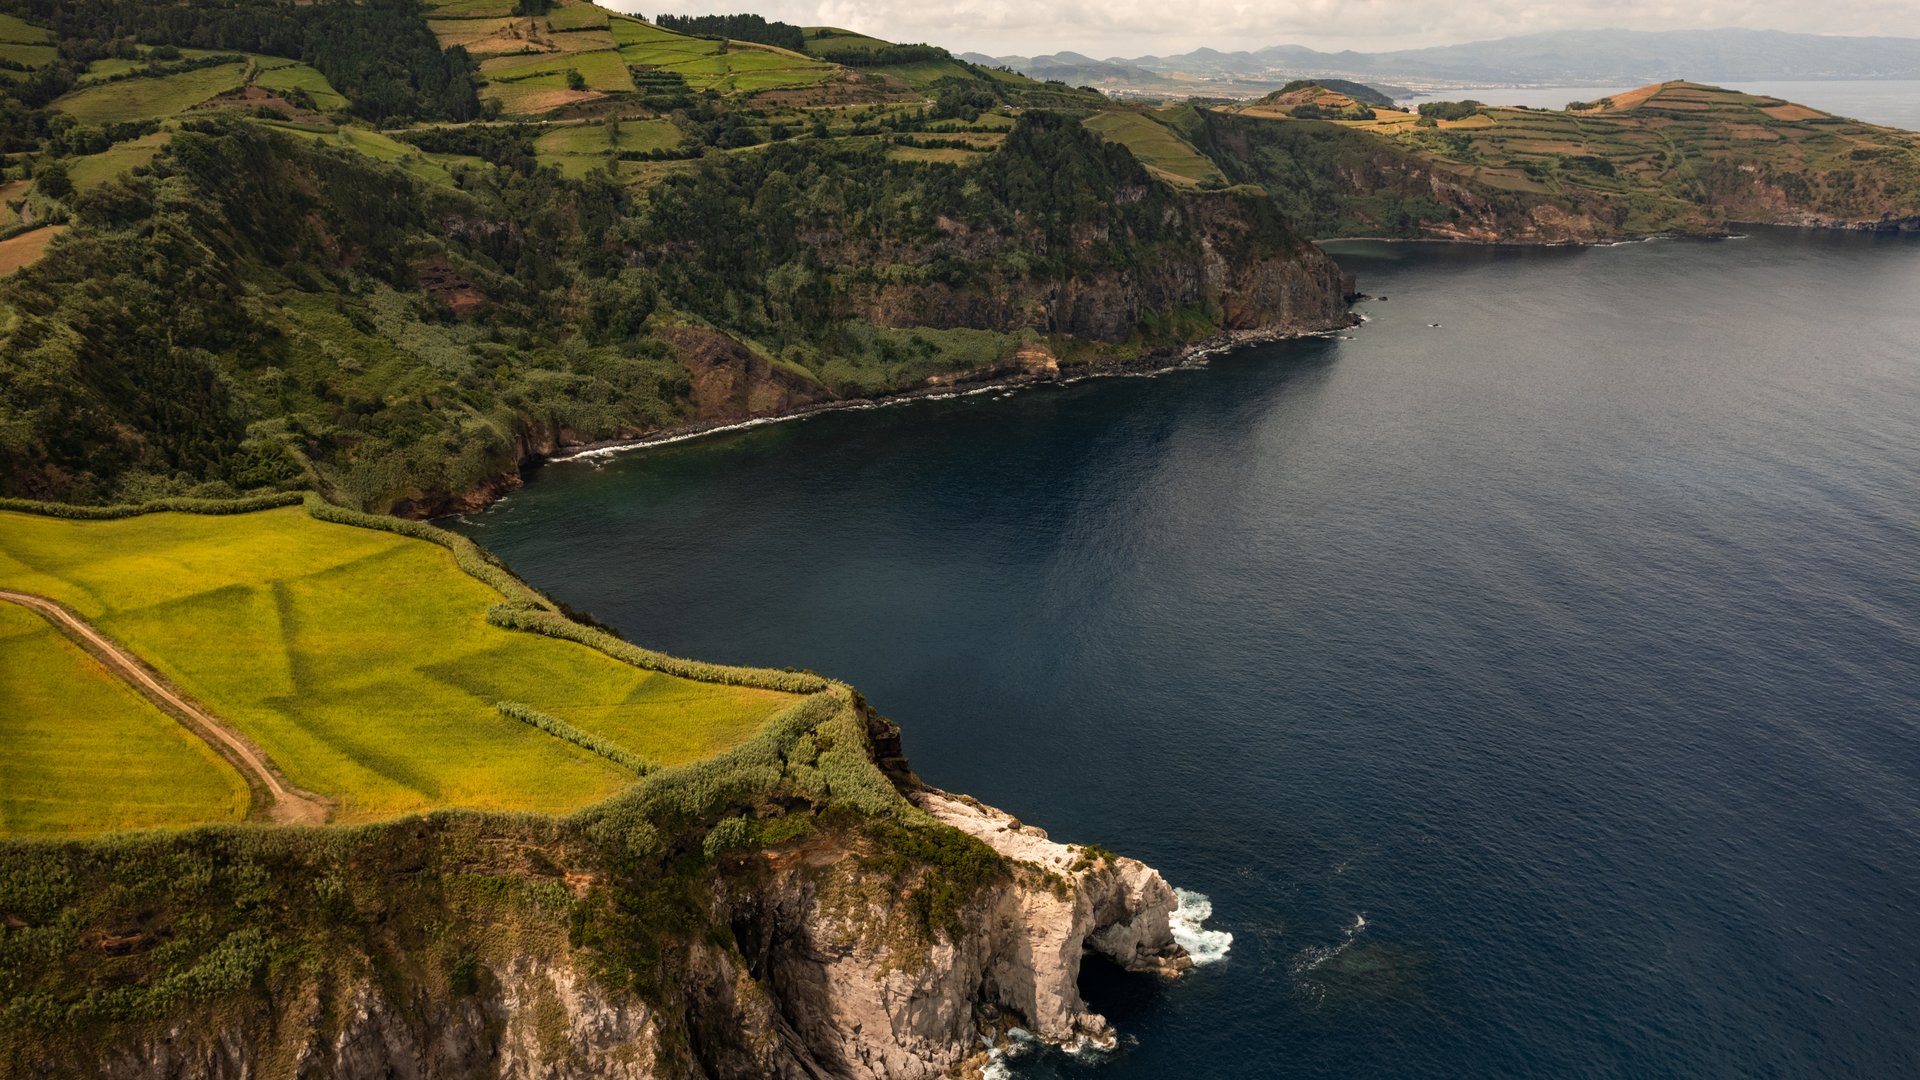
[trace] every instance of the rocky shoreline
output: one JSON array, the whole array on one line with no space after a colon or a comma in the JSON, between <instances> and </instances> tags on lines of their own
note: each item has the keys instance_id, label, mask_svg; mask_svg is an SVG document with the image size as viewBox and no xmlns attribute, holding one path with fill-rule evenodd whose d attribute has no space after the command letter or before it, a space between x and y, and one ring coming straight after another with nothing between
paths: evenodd
<instances>
[{"instance_id":1,"label":"rocky shoreline","mask_svg":"<svg viewBox=\"0 0 1920 1080\"><path fill-rule=\"evenodd\" d=\"M939 400L1044 385L1067 385L1095 378L1152 375L1201 366L1215 358L1244 348L1334 334L1361 324L1360 316L1350 311L1330 325L1314 327L1267 326L1248 330L1230 330L1178 348L1146 352L1134 357L1094 361L1062 371L1056 363L1009 366L963 374L950 381L874 396L816 402L741 418L707 420L606 440L571 442L558 440L543 450L523 440L517 469L496 475L459 496L397 511L406 517L425 518L482 511L524 484L528 474L545 465L605 457L775 423L799 420L828 413L879 408L925 400Z\"/></svg>"}]
</instances>

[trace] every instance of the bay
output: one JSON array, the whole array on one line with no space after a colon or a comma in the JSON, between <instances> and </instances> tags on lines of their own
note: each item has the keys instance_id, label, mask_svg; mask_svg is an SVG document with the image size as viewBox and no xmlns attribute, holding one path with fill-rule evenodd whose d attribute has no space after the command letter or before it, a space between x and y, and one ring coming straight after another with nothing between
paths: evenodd
<instances>
[{"instance_id":1,"label":"bay","mask_svg":"<svg viewBox=\"0 0 1920 1080\"><path fill-rule=\"evenodd\" d=\"M1538 250L1354 243L1332 248L1375 299L1350 334L1241 351L1197 370L836 414L539 471L522 492L459 525L540 587L656 648L704 659L811 668L850 681L904 728L907 753L929 783L974 794L1054 833L1138 856L1212 901L1211 927L1234 935L1226 957L1171 983L1090 968L1084 989L1125 1036L1120 1052L1097 1061L1036 1052L1013 1063L1020 1075L1092 1077L1898 1076L1920 1068L1920 642L1920 238L1757 230L1745 239Z\"/></svg>"}]
</instances>

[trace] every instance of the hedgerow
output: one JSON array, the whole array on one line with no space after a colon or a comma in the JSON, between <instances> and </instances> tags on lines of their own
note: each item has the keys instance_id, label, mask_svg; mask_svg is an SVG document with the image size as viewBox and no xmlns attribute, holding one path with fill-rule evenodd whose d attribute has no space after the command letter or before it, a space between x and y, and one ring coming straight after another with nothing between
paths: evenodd
<instances>
[{"instance_id":1,"label":"hedgerow","mask_svg":"<svg viewBox=\"0 0 1920 1080\"><path fill-rule=\"evenodd\" d=\"M537 609L524 604L506 603L489 607L486 620L495 627L543 634L585 645L629 664L697 681L749 687L801 694L817 694L832 685L825 678L809 673L738 667L680 659L640 647L596 629L582 625L548 608L543 602Z\"/></svg>"},{"instance_id":2,"label":"hedgerow","mask_svg":"<svg viewBox=\"0 0 1920 1080\"><path fill-rule=\"evenodd\" d=\"M519 703L502 701L496 704L497 710L506 717L530 725L605 758L641 776L653 770L654 766L614 743L577 728L557 718Z\"/></svg>"},{"instance_id":3,"label":"hedgerow","mask_svg":"<svg viewBox=\"0 0 1920 1080\"><path fill-rule=\"evenodd\" d=\"M163 498L135 504L101 505L85 505L0 497L0 509L74 520L112 520L159 512L175 512L215 515L238 514L300 504L307 498L306 494L296 491L271 493L232 499L212 499L181 497Z\"/></svg>"}]
</instances>

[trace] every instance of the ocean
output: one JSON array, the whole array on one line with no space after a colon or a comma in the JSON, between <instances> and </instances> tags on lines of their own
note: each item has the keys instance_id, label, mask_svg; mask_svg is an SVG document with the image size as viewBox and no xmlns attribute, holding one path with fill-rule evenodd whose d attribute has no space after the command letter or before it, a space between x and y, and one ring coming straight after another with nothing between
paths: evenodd
<instances>
[{"instance_id":1,"label":"ocean","mask_svg":"<svg viewBox=\"0 0 1920 1080\"><path fill-rule=\"evenodd\" d=\"M1920 131L1920 80L1802 80L1796 81L1731 82L1715 84L1752 94L1772 96L1838 115L1874 124ZM1444 90L1414 98L1402 104L1416 104L1421 101L1474 99L1493 105L1526 106L1545 109L1562 109L1572 101L1590 101L1631 90L1634 86L1477 87Z\"/></svg>"},{"instance_id":2,"label":"ocean","mask_svg":"<svg viewBox=\"0 0 1920 1080\"><path fill-rule=\"evenodd\" d=\"M850 681L904 728L907 754L929 783L973 794L1067 840L1097 842L1155 865L1207 912L1209 962L1174 982L1089 966L1083 989L1124 1036L1117 1053L1079 1058L1039 1049L1007 1063L1023 1077L1887 1077L1920 1075L1920 259L1920 238L1757 230L1740 239L1535 250L1357 242L1331 248L1370 294L1365 324L1343 334L1239 351L1197 369L818 416L589 462L551 464L496 508L457 523L538 586L652 647L701 659L811 668Z\"/></svg>"}]
</instances>

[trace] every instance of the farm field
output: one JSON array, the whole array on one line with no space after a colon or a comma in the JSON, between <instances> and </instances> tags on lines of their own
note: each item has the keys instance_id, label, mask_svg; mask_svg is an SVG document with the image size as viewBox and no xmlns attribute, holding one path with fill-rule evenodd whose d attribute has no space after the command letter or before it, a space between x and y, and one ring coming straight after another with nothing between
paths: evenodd
<instances>
[{"instance_id":1,"label":"farm field","mask_svg":"<svg viewBox=\"0 0 1920 1080\"><path fill-rule=\"evenodd\" d=\"M10 274L38 260L51 242L67 229L66 225L53 225L32 229L0 242L0 277Z\"/></svg>"},{"instance_id":2,"label":"farm field","mask_svg":"<svg viewBox=\"0 0 1920 1080\"><path fill-rule=\"evenodd\" d=\"M171 131L162 130L131 140L115 144L102 152L72 159L69 169L70 178L76 188L83 191L91 189L129 171L135 167L149 163L171 137Z\"/></svg>"},{"instance_id":3,"label":"farm field","mask_svg":"<svg viewBox=\"0 0 1920 1080\"><path fill-rule=\"evenodd\" d=\"M0 42L35 44L51 44L54 40L53 32L45 28L32 25L17 16L6 14L0 14Z\"/></svg>"},{"instance_id":4,"label":"farm field","mask_svg":"<svg viewBox=\"0 0 1920 1080\"><path fill-rule=\"evenodd\" d=\"M134 78L84 87L55 100L50 107L68 114L85 123L93 124L164 119L243 84L248 66L241 62L153 78Z\"/></svg>"},{"instance_id":5,"label":"farm field","mask_svg":"<svg viewBox=\"0 0 1920 1080\"><path fill-rule=\"evenodd\" d=\"M0 511L0 585L64 602L258 746L295 785L333 800L335 821L364 821L444 806L555 812L598 802L636 780L630 770L496 711L501 700L516 701L608 739L647 762L667 767L720 752L745 739L793 697L777 692L697 682L631 666L582 645L489 625L485 610L504 598L458 568L446 548L393 533L319 521L295 507L230 516L159 513L112 521L77 521ZM98 800L98 789L64 793Z\"/></svg>"},{"instance_id":6,"label":"farm field","mask_svg":"<svg viewBox=\"0 0 1920 1080\"><path fill-rule=\"evenodd\" d=\"M1162 178L1172 182L1191 186L1211 181L1224 185L1227 179L1218 166L1170 128L1148 116L1134 111L1116 110L1098 114L1085 120L1086 126L1112 141L1126 146L1142 164Z\"/></svg>"},{"instance_id":7,"label":"farm field","mask_svg":"<svg viewBox=\"0 0 1920 1080\"><path fill-rule=\"evenodd\" d=\"M43 44L29 44L7 41L0 41L0 60L32 69L43 67L59 57L56 46Z\"/></svg>"},{"instance_id":8,"label":"farm field","mask_svg":"<svg viewBox=\"0 0 1920 1080\"><path fill-rule=\"evenodd\" d=\"M0 725L7 747L0 755L0 835L55 836L238 820L247 814L250 793L237 771L191 732L141 697L37 614L15 604L0 602Z\"/></svg>"},{"instance_id":9,"label":"farm field","mask_svg":"<svg viewBox=\"0 0 1920 1080\"><path fill-rule=\"evenodd\" d=\"M614 131L606 124L580 124L557 126L535 140L536 153L542 163L554 165L570 176L579 176L596 167L612 167L616 160L615 151L647 151L676 147L686 140L684 134L672 121L661 119L620 121Z\"/></svg>"},{"instance_id":10,"label":"farm field","mask_svg":"<svg viewBox=\"0 0 1920 1080\"><path fill-rule=\"evenodd\" d=\"M434 0L424 5L426 12L438 17L503 17L513 15L517 5L515 0Z\"/></svg>"},{"instance_id":11,"label":"farm field","mask_svg":"<svg viewBox=\"0 0 1920 1080\"><path fill-rule=\"evenodd\" d=\"M693 89L711 89L724 93L750 93L762 90L805 87L819 83L839 70L834 64L769 46L740 42L727 42L684 35L633 19L617 18L612 21L613 36L626 63L681 75Z\"/></svg>"},{"instance_id":12,"label":"farm field","mask_svg":"<svg viewBox=\"0 0 1920 1080\"><path fill-rule=\"evenodd\" d=\"M336 90L320 72L303 63L286 63L261 71L255 79L255 84L269 90L282 91L298 89L306 92L321 111L332 112L343 110L349 105L347 99Z\"/></svg>"},{"instance_id":13,"label":"farm field","mask_svg":"<svg viewBox=\"0 0 1920 1080\"><path fill-rule=\"evenodd\" d=\"M429 154L416 147L367 128L345 125L329 130L320 130L288 124L274 123L273 127L299 136L349 149L375 159L395 164L430 183L450 185L454 182L447 166L462 161L474 164L484 164L477 158L463 158L458 156Z\"/></svg>"}]
</instances>

